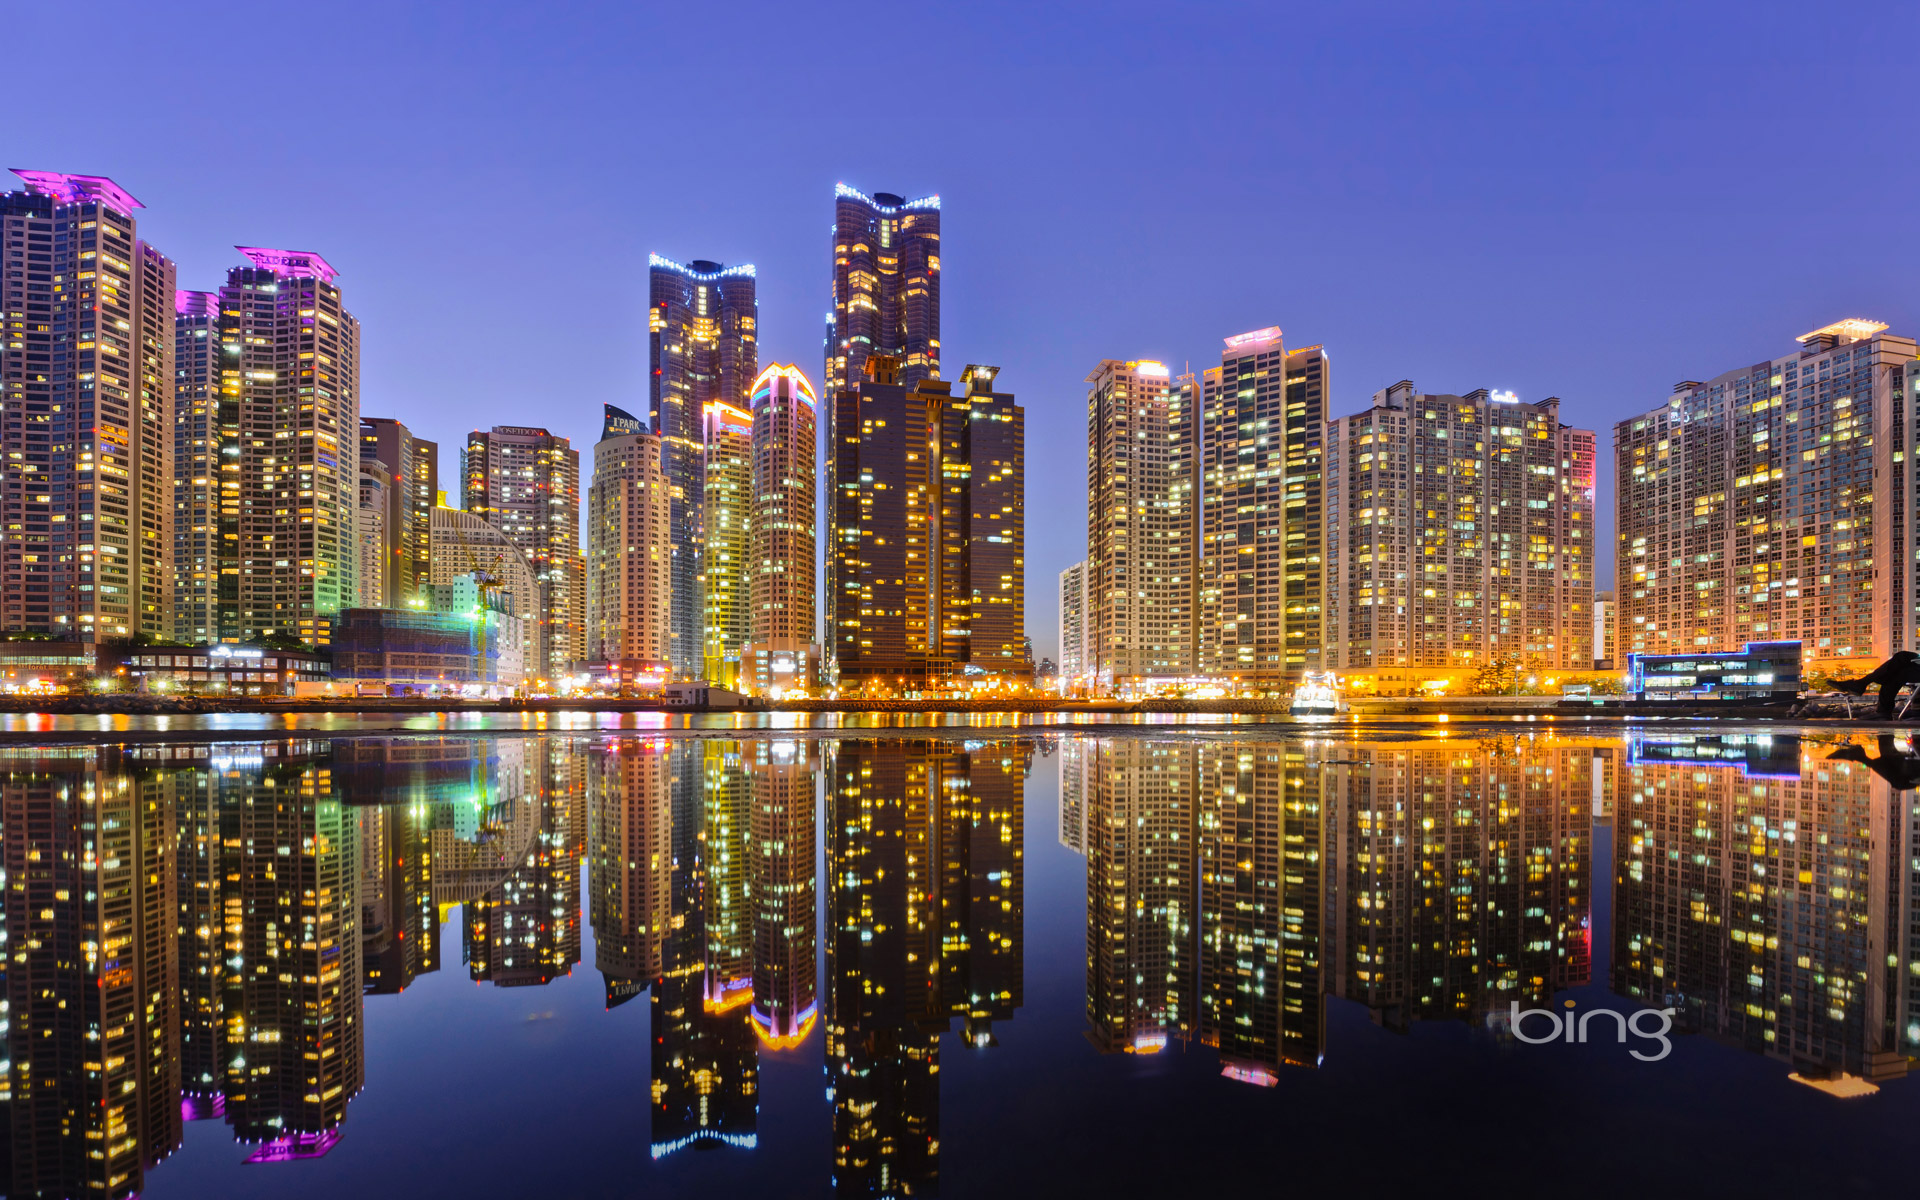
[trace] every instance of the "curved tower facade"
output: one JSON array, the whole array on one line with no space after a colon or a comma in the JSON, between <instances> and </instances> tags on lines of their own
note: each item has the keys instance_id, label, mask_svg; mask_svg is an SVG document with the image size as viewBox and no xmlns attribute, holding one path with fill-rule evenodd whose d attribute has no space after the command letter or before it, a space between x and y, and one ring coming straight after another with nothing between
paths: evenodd
<instances>
[{"instance_id":1,"label":"curved tower facade","mask_svg":"<svg viewBox=\"0 0 1920 1200\"><path fill-rule=\"evenodd\" d=\"M796 366L774 364L759 375L752 389L752 543L750 593L751 642L742 657L742 683L758 691L812 686L817 658L815 563L817 558L816 507L816 396L809 381Z\"/></svg>"},{"instance_id":2,"label":"curved tower facade","mask_svg":"<svg viewBox=\"0 0 1920 1200\"><path fill-rule=\"evenodd\" d=\"M827 337L824 387L829 397L862 378L869 354L885 354L899 359L898 382L907 386L940 375L940 198L936 195L910 200L883 191L869 196L843 183L837 184L833 244L833 307Z\"/></svg>"},{"instance_id":3,"label":"curved tower facade","mask_svg":"<svg viewBox=\"0 0 1920 1200\"><path fill-rule=\"evenodd\" d=\"M669 657L675 676L693 678L703 675L707 622L703 582L705 441L703 425L706 406L715 401L743 409L757 371L757 306L754 266L745 264L729 268L703 259L684 265L654 254L650 259L650 416L670 494L672 600L669 616Z\"/></svg>"}]
</instances>

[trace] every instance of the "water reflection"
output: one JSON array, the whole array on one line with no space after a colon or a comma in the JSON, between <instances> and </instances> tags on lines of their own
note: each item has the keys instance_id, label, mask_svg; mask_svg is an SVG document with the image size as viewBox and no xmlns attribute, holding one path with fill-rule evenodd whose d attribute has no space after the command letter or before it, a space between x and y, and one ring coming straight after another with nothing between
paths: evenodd
<instances>
[{"instance_id":1,"label":"water reflection","mask_svg":"<svg viewBox=\"0 0 1920 1200\"><path fill-rule=\"evenodd\" d=\"M1815 742L1755 734L1584 739L1547 734L1490 740L1191 739L1096 735L982 740L439 736L16 752L0 759L5 1064L0 1091L10 1196L131 1196L182 1142L185 1121L225 1123L248 1163L280 1162L334 1152L366 1076L365 1023L457 952L473 981L500 987L558 987L570 979L588 933L609 1038L645 1035L651 1160L709 1147L763 1155L762 1076L784 1062L824 1070L830 1145L818 1147L839 1195L933 1195L942 1177L942 1050L998 1055L1010 1029L1079 1030L1100 1054L1195 1055L1230 1080L1266 1087L1333 1069L1330 1005L1357 1005L1387 1031L1446 1021L1495 1046L1512 1045L1506 1014L1585 988L1676 1012L1676 1028L1773 1061L1832 1096L1864 1095L1905 1072L1920 1042L1920 760L1902 739ZM1059 774L1058 810L1034 815L1085 863L1085 1013L1027 1015L1026 790L1037 753Z\"/></svg>"}]
</instances>

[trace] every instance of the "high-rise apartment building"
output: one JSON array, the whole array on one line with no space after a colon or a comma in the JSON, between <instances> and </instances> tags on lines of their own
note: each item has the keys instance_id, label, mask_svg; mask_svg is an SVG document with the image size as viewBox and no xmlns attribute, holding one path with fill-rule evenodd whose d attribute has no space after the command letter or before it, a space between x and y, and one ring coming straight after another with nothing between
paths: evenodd
<instances>
[{"instance_id":1,"label":"high-rise apartment building","mask_svg":"<svg viewBox=\"0 0 1920 1200\"><path fill-rule=\"evenodd\" d=\"M588 495L587 658L597 662L635 662L665 667L671 643L672 563L670 486L662 469L661 438L641 430L637 420L609 405L601 439L594 447L593 476Z\"/></svg>"},{"instance_id":2,"label":"high-rise apartment building","mask_svg":"<svg viewBox=\"0 0 1920 1200\"><path fill-rule=\"evenodd\" d=\"M0 630L44 631L85 641L171 632L174 598L173 557L175 356L174 263L138 237L134 212L141 204L108 178L16 169L27 190L0 194L0 415L0 447L5 453L0 572Z\"/></svg>"},{"instance_id":3,"label":"high-rise apartment building","mask_svg":"<svg viewBox=\"0 0 1920 1200\"><path fill-rule=\"evenodd\" d=\"M194 644L217 642L238 631L238 559L240 476L238 403L223 391L220 301L217 293L180 290L175 295L175 380L173 410L173 638Z\"/></svg>"},{"instance_id":4,"label":"high-rise apartment building","mask_svg":"<svg viewBox=\"0 0 1920 1200\"><path fill-rule=\"evenodd\" d=\"M671 568L673 583L669 656L675 674L692 679L704 674L708 616L702 591L706 454L702 442L707 404L718 402L746 411L751 385L757 374L757 307L755 269L751 264L730 267L700 259L686 266L654 254L650 258L650 415L671 494Z\"/></svg>"},{"instance_id":5,"label":"high-rise apartment building","mask_svg":"<svg viewBox=\"0 0 1920 1200\"><path fill-rule=\"evenodd\" d=\"M817 559L816 498L816 397L808 380L797 367L774 364L761 374L752 390L752 552L749 560L750 644L742 660L742 680L756 692L811 687L817 680L818 653L815 592L815 566Z\"/></svg>"},{"instance_id":6,"label":"high-rise apartment building","mask_svg":"<svg viewBox=\"0 0 1920 1200\"><path fill-rule=\"evenodd\" d=\"M388 511L385 526L388 545L383 586L389 606L404 607L423 595L423 586L431 581L430 554L432 514L438 499L439 453L438 443L417 437L404 423L391 418L362 417L359 426L362 462L378 461L390 476L391 486L387 495Z\"/></svg>"},{"instance_id":7,"label":"high-rise apartment building","mask_svg":"<svg viewBox=\"0 0 1920 1200\"><path fill-rule=\"evenodd\" d=\"M312 252L237 247L252 265L232 269L220 294L223 398L235 398L239 426L238 639L280 635L317 645L327 645L334 616L354 603L357 560L359 424L359 324L344 306L334 267Z\"/></svg>"},{"instance_id":8,"label":"high-rise apartment building","mask_svg":"<svg viewBox=\"0 0 1920 1200\"><path fill-rule=\"evenodd\" d=\"M1129 691L1146 681L1191 675L1193 668L1191 599L1197 516L1186 470L1196 411L1172 387L1168 367L1152 360L1103 360L1088 377L1088 527L1086 668L1097 688Z\"/></svg>"},{"instance_id":9,"label":"high-rise apartment building","mask_svg":"<svg viewBox=\"0 0 1920 1200\"><path fill-rule=\"evenodd\" d=\"M1751 640L1801 640L1807 665L1847 672L1915 645L1913 501L1908 460L1915 422L1905 416L1910 365L1919 349L1913 339L1888 335L1881 323L1850 318L1802 335L1797 352L1677 386L1665 405L1616 425L1618 654L1735 650Z\"/></svg>"},{"instance_id":10,"label":"high-rise apartment building","mask_svg":"<svg viewBox=\"0 0 1920 1200\"><path fill-rule=\"evenodd\" d=\"M833 312L828 317L824 387L830 396L857 384L864 377L867 357L878 353L898 360L898 381L906 386L940 376L940 198L936 195L910 200L884 192L868 196L842 183L837 185L832 255Z\"/></svg>"},{"instance_id":11,"label":"high-rise apartment building","mask_svg":"<svg viewBox=\"0 0 1920 1200\"><path fill-rule=\"evenodd\" d=\"M757 569L753 555L754 468L753 419L750 412L719 400L705 405L704 428L703 575L700 583L706 609L703 677L729 688L738 686L741 650L751 638L751 581Z\"/></svg>"},{"instance_id":12,"label":"high-rise apartment building","mask_svg":"<svg viewBox=\"0 0 1920 1200\"><path fill-rule=\"evenodd\" d=\"M917 690L938 680L966 672L1009 678L1027 672L1024 624L1024 411L1011 394L992 391L997 367L969 366L963 374L966 393L955 393L950 382L925 378L911 387L897 380L897 359L870 355L865 381L834 396L828 472L832 535L827 564L827 623L838 686Z\"/></svg>"},{"instance_id":13,"label":"high-rise apartment building","mask_svg":"<svg viewBox=\"0 0 1920 1200\"><path fill-rule=\"evenodd\" d=\"M567 438L555 436L543 428L498 426L489 431L474 431L468 437L463 466L463 508L482 517L523 550L534 567L540 590L540 665L535 674L554 681L570 673L573 664L587 657L585 564L580 551L579 521L580 503L578 452L572 449Z\"/></svg>"},{"instance_id":14,"label":"high-rise apartment building","mask_svg":"<svg viewBox=\"0 0 1920 1200\"><path fill-rule=\"evenodd\" d=\"M387 564L391 556L392 540L389 536L393 482L385 466L377 460L362 459L359 470L356 539L355 599L353 606L363 608L387 608L391 602Z\"/></svg>"},{"instance_id":15,"label":"high-rise apartment building","mask_svg":"<svg viewBox=\"0 0 1920 1200\"><path fill-rule=\"evenodd\" d=\"M1198 467L1202 475L1197 665L1202 672L1258 688L1276 685L1322 667L1324 494L1321 460L1329 359L1318 345L1287 354L1278 326L1226 337L1221 366L1205 370L1202 380Z\"/></svg>"},{"instance_id":16,"label":"high-rise apartment building","mask_svg":"<svg viewBox=\"0 0 1920 1200\"><path fill-rule=\"evenodd\" d=\"M1375 394L1370 410L1326 423L1327 666L1342 671L1350 686L1392 694L1464 681L1475 668L1502 661L1524 668L1591 670L1592 658L1594 433L1562 425L1558 397L1530 403L1483 389L1462 396L1420 393L1405 380Z\"/></svg>"},{"instance_id":17,"label":"high-rise apartment building","mask_svg":"<svg viewBox=\"0 0 1920 1200\"><path fill-rule=\"evenodd\" d=\"M1091 621L1091 614L1087 598L1087 580L1088 562L1082 559L1060 572L1058 588L1058 675L1063 692L1088 687L1089 670L1086 640Z\"/></svg>"}]
</instances>

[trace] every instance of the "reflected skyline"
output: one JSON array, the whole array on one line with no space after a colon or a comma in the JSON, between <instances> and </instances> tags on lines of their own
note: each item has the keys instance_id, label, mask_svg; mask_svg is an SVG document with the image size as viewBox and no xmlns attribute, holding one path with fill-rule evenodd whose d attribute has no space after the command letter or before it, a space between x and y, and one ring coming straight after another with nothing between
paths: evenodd
<instances>
[{"instance_id":1,"label":"reflected skyline","mask_svg":"<svg viewBox=\"0 0 1920 1200\"><path fill-rule=\"evenodd\" d=\"M1084 981L1075 986L1080 1053L1197 1061L1238 1094L1329 1071L1353 1035L1330 1006L1344 1005L1396 1038L1430 1022L1512 1053L1506 1013L1601 990L1621 1008L1674 1007L1675 1031L1778 1064L1779 1076L1840 1098L1873 1093L1905 1074L1920 1040L1920 790L1899 787L1920 763L1905 739L1820 739L1750 733L1418 739L1165 739L1092 733L1065 738L432 738L49 750L0 756L6 1066L0 1080L11 1195L137 1195L183 1141L186 1121L225 1124L249 1164L351 1154L351 1106L368 1081L366 1024L441 971L445 936L459 936L470 980L506 989L564 988L585 954L606 1039L644 1039L649 1161L707 1146L752 1157L777 1144L762 1089L818 1068L826 1085L818 1151L836 1195L934 1195L960 1148L948 1142L949 1071L991 1061L1028 1023L1028 832L1077 873L1068 894L1084 897ZM1059 798L1027 811L1036 753Z\"/></svg>"}]
</instances>

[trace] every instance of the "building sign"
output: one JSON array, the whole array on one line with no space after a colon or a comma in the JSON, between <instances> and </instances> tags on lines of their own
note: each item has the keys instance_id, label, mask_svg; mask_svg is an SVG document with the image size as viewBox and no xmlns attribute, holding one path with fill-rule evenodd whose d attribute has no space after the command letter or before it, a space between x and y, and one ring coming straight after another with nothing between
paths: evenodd
<instances>
[{"instance_id":1,"label":"building sign","mask_svg":"<svg viewBox=\"0 0 1920 1200\"><path fill-rule=\"evenodd\" d=\"M626 411L610 404L604 406L604 419L601 440L613 437L647 432L647 426L642 421Z\"/></svg>"}]
</instances>

